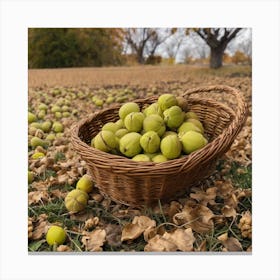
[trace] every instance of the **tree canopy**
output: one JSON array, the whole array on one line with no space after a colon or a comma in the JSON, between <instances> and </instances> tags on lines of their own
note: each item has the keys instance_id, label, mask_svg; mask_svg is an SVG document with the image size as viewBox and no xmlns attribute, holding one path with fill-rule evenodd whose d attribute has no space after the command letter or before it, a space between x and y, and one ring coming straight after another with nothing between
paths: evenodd
<instances>
[{"instance_id":1,"label":"tree canopy","mask_svg":"<svg viewBox=\"0 0 280 280\"><path fill-rule=\"evenodd\" d=\"M69 67L94 66L99 66L118 65L122 64L123 57L121 53L122 49L123 33L121 29L95 28L30 28L28 34L28 56L29 68L46 68Z\"/></svg>"}]
</instances>

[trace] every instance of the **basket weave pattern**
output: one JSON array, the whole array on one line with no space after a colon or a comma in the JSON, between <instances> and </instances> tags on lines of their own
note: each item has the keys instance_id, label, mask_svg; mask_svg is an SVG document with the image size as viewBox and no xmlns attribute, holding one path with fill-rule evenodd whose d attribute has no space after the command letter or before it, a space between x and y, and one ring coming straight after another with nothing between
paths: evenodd
<instances>
[{"instance_id":1,"label":"basket weave pattern","mask_svg":"<svg viewBox=\"0 0 280 280\"><path fill-rule=\"evenodd\" d=\"M202 122L209 142L205 147L199 150L181 158L161 163L145 162L136 162L124 157L103 152L90 146L91 139L97 134L105 123L111 121L116 121L118 118L118 111L121 105L116 105L107 109L101 110L80 121L72 127L71 136L71 141L74 148L86 162L90 173L101 192L107 195L114 200L129 205L151 205L157 202L159 199L163 201L169 201L186 192L191 186L195 185L212 174L215 168L217 160L228 150L245 123L247 115L247 107L242 95L237 89L226 86L217 85L192 89L185 92L183 97L187 99L189 106L189 110L194 111ZM237 107L233 109L228 106L212 99L203 97L203 93L218 93L228 95L232 95L235 99ZM157 97L135 100L139 105L141 109L147 104L151 104L157 100ZM200 97L191 97L198 94Z\"/></svg>"}]
</instances>

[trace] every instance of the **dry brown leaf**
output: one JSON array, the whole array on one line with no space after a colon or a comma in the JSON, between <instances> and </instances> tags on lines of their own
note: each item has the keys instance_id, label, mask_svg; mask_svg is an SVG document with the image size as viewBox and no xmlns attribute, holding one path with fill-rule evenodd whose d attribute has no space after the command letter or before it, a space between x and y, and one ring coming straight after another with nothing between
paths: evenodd
<instances>
[{"instance_id":1,"label":"dry brown leaf","mask_svg":"<svg viewBox=\"0 0 280 280\"><path fill-rule=\"evenodd\" d=\"M238 227L241 231L241 235L246 238L252 238L252 217L250 211L247 211L241 215L243 216L241 217L239 222Z\"/></svg>"},{"instance_id":2,"label":"dry brown leaf","mask_svg":"<svg viewBox=\"0 0 280 280\"><path fill-rule=\"evenodd\" d=\"M236 211L233 207L226 205L221 209L222 214L226 217L231 217L235 218L237 214Z\"/></svg>"},{"instance_id":3,"label":"dry brown leaf","mask_svg":"<svg viewBox=\"0 0 280 280\"><path fill-rule=\"evenodd\" d=\"M172 221L174 215L182 210L182 206L179 202L175 201L171 201L170 206L168 210L168 216L171 221Z\"/></svg>"},{"instance_id":4,"label":"dry brown leaf","mask_svg":"<svg viewBox=\"0 0 280 280\"><path fill-rule=\"evenodd\" d=\"M31 239L32 238L33 230L33 219L29 217L28 218L28 239Z\"/></svg>"},{"instance_id":5,"label":"dry brown leaf","mask_svg":"<svg viewBox=\"0 0 280 280\"><path fill-rule=\"evenodd\" d=\"M233 193L232 193L224 200L224 204L228 206L236 209L238 206L238 201L235 194Z\"/></svg>"},{"instance_id":6,"label":"dry brown leaf","mask_svg":"<svg viewBox=\"0 0 280 280\"><path fill-rule=\"evenodd\" d=\"M95 217L93 212L87 211L84 211L76 213L71 213L70 215L70 219L75 221L79 221L84 222L87 220Z\"/></svg>"},{"instance_id":7,"label":"dry brown leaf","mask_svg":"<svg viewBox=\"0 0 280 280\"><path fill-rule=\"evenodd\" d=\"M59 184L66 184L68 180L69 177L67 173L66 173L62 175L58 175L57 178L58 185Z\"/></svg>"},{"instance_id":8,"label":"dry brown leaf","mask_svg":"<svg viewBox=\"0 0 280 280\"><path fill-rule=\"evenodd\" d=\"M41 239L46 233L48 229L47 215L46 214L42 214L38 216L38 221L35 222L34 229L32 235L32 239L35 240Z\"/></svg>"},{"instance_id":9,"label":"dry brown leaf","mask_svg":"<svg viewBox=\"0 0 280 280\"><path fill-rule=\"evenodd\" d=\"M49 186L49 185L47 181L33 181L32 184L32 188L37 190L40 191L47 191Z\"/></svg>"},{"instance_id":10,"label":"dry brown leaf","mask_svg":"<svg viewBox=\"0 0 280 280\"><path fill-rule=\"evenodd\" d=\"M85 247L86 251L102 251L103 249L102 247L105 241L106 233L107 232L103 229L96 229L95 231L89 232L84 231L83 234L83 236L81 240L82 242Z\"/></svg>"},{"instance_id":11,"label":"dry brown leaf","mask_svg":"<svg viewBox=\"0 0 280 280\"><path fill-rule=\"evenodd\" d=\"M195 231L199 233L204 233L208 232L213 229L214 223L213 224L213 219L215 216L211 210L207 207L202 205L196 205L192 207L188 206L184 207L183 211L174 215L173 220L175 224L180 225L187 223L186 227L190 227Z\"/></svg>"},{"instance_id":12,"label":"dry brown leaf","mask_svg":"<svg viewBox=\"0 0 280 280\"><path fill-rule=\"evenodd\" d=\"M150 228L145 229L145 230L143 233L144 239L147 243L151 238L155 237L158 232L158 229L154 227L150 227Z\"/></svg>"},{"instance_id":13,"label":"dry brown leaf","mask_svg":"<svg viewBox=\"0 0 280 280\"><path fill-rule=\"evenodd\" d=\"M234 188L231 183L232 182L226 181L217 181L216 180L215 185L217 188L217 195L223 198L226 198L231 195L231 194L234 190Z\"/></svg>"},{"instance_id":14,"label":"dry brown leaf","mask_svg":"<svg viewBox=\"0 0 280 280\"><path fill-rule=\"evenodd\" d=\"M148 217L146 216L135 216L132 222L133 224L137 224L140 227L145 230L146 229L151 227L155 227L156 226L156 222Z\"/></svg>"},{"instance_id":15,"label":"dry brown leaf","mask_svg":"<svg viewBox=\"0 0 280 280\"><path fill-rule=\"evenodd\" d=\"M121 241L132 240L133 240L139 237L144 231L144 229L143 229L136 224L128 224L126 225L125 225L122 232Z\"/></svg>"},{"instance_id":16,"label":"dry brown leaf","mask_svg":"<svg viewBox=\"0 0 280 280\"><path fill-rule=\"evenodd\" d=\"M151 228L156 226L156 222L148 217L144 216L135 216L132 222L132 223L125 225L122 232L121 241L132 240L133 240L139 237L146 229Z\"/></svg>"},{"instance_id":17,"label":"dry brown leaf","mask_svg":"<svg viewBox=\"0 0 280 280\"><path fill-rule=\"evenodd\" d=\"M49 195L47 191L32 191L28 193L28 203L29 205L36 204L40 202L47 202L49 199Z\"/></svg>"},{"instance_id":18,"label":"dry brown leaf","mask_svg":"<svg viewBox=\"0 0 280 280\"><path fill-rule=\"evenodd\" d=\"M67 193L65 192L63 192L58 189L55 189L50 191L52 197L60 198L64 199L66 197Z\"/></svg>"},{"instance_id":19,"label":"dry brown leaf","mask_svg":"<svg viewBox=\"0 0 280 280\"><path fill-rule=\"evenodd\" d=\"M93 217L88 219L85 221L84 229L87 230L91 229L96 226L97 226L99 222L99 218L97 217Z\"/></svg>"},{"instance_id":20,"label":"dry brown leaf","mask_svg":"<svg viewBox=\"0 0 280 280\"><path fill-rule=\"evenodd\" d=\"M193 244L195 240L194 235L193 237L192 229L190 228L188 228L184 230L182 229L177 229L172 233L168 233L166 232L163 236L164 239L170 240L176 245L178 250L183 251L192 251L193 249Z\"/></svg>"},{"instance_id":21,"label":"dry brown leaf","mask_svg":"<svg viewBox=\"0 0 280 280\"><path fill-rule=\"evenodd\" d=\"M221 241L226 250L224 251L243 251L242 245L240 243L237 238L232 237L228 237L228 235L229 234L225 233L221 235L217 238L217 239Z\"/></svg>"},{"instance_id":22,"label":"dry brown leaf","mask_svg":"<svg viewBox=\"0 0 280 280\"><path fill-rule=\"evenodd\" d=\"M106 235L106 240L109 245L114 246L120 246L121 244L121 236L122 230L120 225L113 224L109 224L105 227Z\"/></svg>"},{"instance_id":23,"label":"dry brown leaf","mask_svg":"<svg viewBox=\"0 0 280 280\"><path fill-rule=\"evenodd\" d=\"M72 250L69 246L65 245L60 245L58 246L56 251L59 252L72 252Z\"/></svg>"},{"instance_id":24,"label":"dry brown leaf","mask_svg":"<svg viewBox=\"0 0 280 280\"><path fill-rule=\"evenodd\" d=\"M144 251L151 252L161 252L166 251L168 252L177 250L177 246L172 242L171 241L166 239L162 236L160 235L156 235L156 236L149 240L148 244L144 247Z\"/></svg>"},{"instance_id":25,"label":"dry brown leaf","mask_svg":"<svg viewBox=\"0 0 280 280\"><path fill-rule=\"evenodd\" d=\"M200 189L195 189L195 193L191 193L190 196L192 198L196 200L201 204L205 206L207 206L207 204L213 205L216 204L215 199L217 195L217 187L213 187L209 188L205 191L204 191Z\"/></svg>"},{"instance_id":26,"label":"dry brown leaf","mask_svg":"<svg viewBox=\"0 0 280 280\"><path fill-rule=\"evenodd\" d=\"M174 232L170 233L165 232L162 236L157 234L157 235L149 240L148 239L148 244L145 246L144 251L179 251L177 250L184 251L192 251L193 249L193 244L195 240L194 236L193 236L191 228L189 228L184 230L182 229L176 229Z\"/></svg>"},{"instance_id":27,"label":"dry brown leaf","mask_svg":"<svg viewBox=\"0 0 280 280\"><path fill-rule=\"evenodd\" d=\"M243 251L242 245L240 243L237 239L233 237L229 237L228 240L226 240L223 244L228 251Z\"/></svg>"}]
</instances>

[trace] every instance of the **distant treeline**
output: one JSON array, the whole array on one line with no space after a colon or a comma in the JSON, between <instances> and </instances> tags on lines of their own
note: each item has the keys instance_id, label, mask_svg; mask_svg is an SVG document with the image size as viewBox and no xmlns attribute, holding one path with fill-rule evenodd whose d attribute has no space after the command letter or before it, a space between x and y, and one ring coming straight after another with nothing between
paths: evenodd
<instances>
[{"instance_id":1,"label":"distant treeline","mask_svg":"<svg viewBox=\"0 0 280 280\"><path fill-rule=\"evenodd\" d=\"M208 63L211 68L218 68L222 66L223 62L228 63L251 63L251 43L250 38L239 43L241 50L235 49L234 56L229 56L225 51L228 44L243 30L240 28L30 28L28 34L28 64L29 68L52 68L75 67L96 67L125 65L148 64L175 64L178 54L181 58L180 63L192 64L193 63Z\"/></svg>"},{"instance_id":2,"label":"distant treeline","mask_svg":"<svg viewBox=\"0 0 280 280\"><path fill-rule=\"evenodd\" d=\"M70 67L102 66L117 65L121 65L123 62L122 49L123 49L122 44L123 41L121 29L89 28L30 28L28 32L28 64L29 68L47 68Z\"/></svg>"}]
</instances>

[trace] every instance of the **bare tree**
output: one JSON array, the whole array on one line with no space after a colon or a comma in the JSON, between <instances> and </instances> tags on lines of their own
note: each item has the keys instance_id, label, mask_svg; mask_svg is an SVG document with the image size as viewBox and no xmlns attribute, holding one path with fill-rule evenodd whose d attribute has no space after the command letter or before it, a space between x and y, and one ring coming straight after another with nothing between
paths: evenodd
<instances>
[{"instance_id":1,"label":"bare tree","mask_svg":"<svg viewBox=\"0 0 280 280\"><path fill-rule=\"evenodd\" d=\"M233 40L242 28L193 28L192 31L196 32L197 35L201 37L210 48L210 68L218 68L222 66L222 60L224 52L227 46L231 40ZM187 34L189 34L189 30L187 30Z\"/></svg>"},{"instance_id":2,"label":"bare tree","mask_svg":"<svg viewBox=\"0 0 280 280\"><path fill-rule=\"evenodd\" d=\"M169 38L165 41L164 45L164 49L166 52L169 58L171 58L175 60L179 52L184 44L186 40L186 36L184 36L184 30L180 29L178 29L174 35Z\"/></svg>"},{"instance_id":3,"label":"bare tree","mask_svg":"<svg viewBox=\"0 0 280 280\"><path fill-rule=\"evenodd\" d=\"M168 28L167 29L155 28L127 28L125 31L125 40L126 50L136 54L137 60L139 64L144 64L148 57L154 56L154 55L158 47L166 41L169 37L173 35L176 30Z\"/></svg>"}]
</instances>

